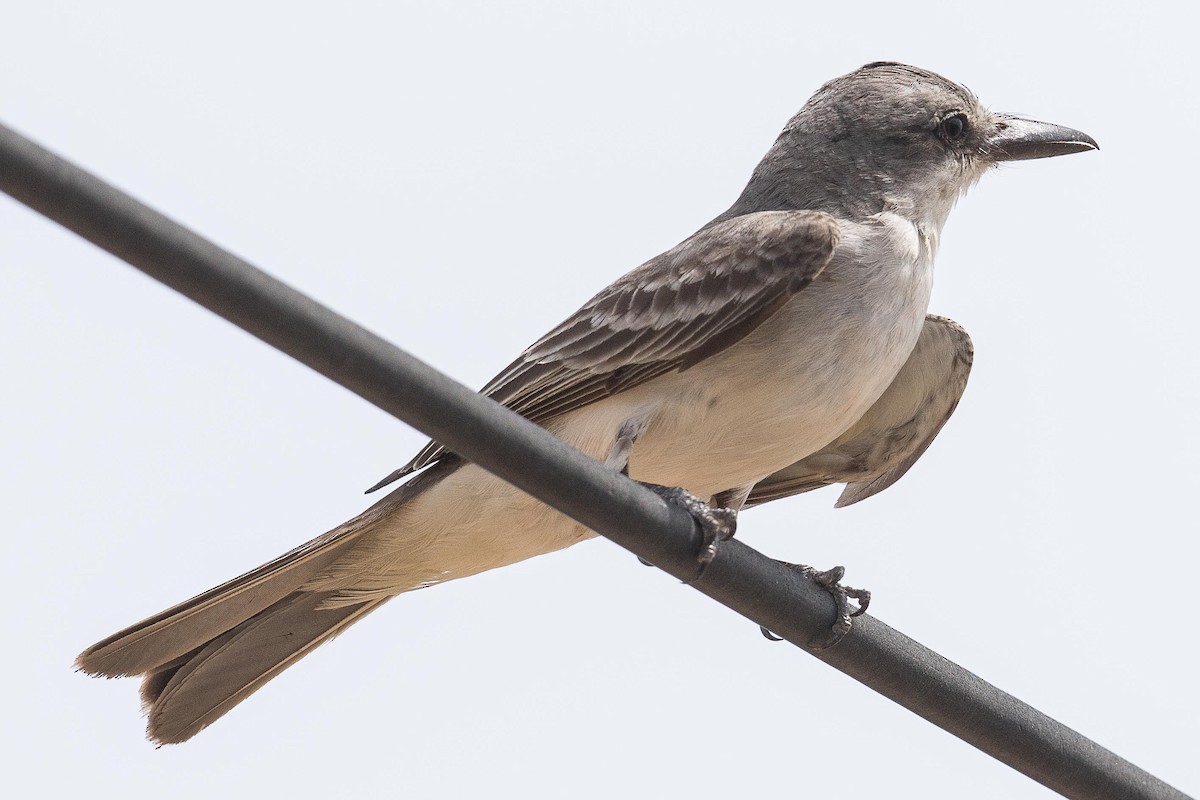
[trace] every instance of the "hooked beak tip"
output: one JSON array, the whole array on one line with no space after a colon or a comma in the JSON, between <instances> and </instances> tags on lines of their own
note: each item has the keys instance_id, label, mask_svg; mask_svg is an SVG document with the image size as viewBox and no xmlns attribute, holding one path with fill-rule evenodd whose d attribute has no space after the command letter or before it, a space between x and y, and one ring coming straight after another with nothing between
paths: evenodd
<instances>
[{"instance_id":1,"label":"hooked beak tip","mask_svg":"<svg viewBox=\"0 0 1200 800\"><path fill-rule=\"evenodd\" d=\"M1100 149L1098 143L1090 136L1080 131L1059 125L1005 115L998 115L997 130L987 139L987 149L990 157L996 162L1034 159L1058 156Z\"/></svg>"}]
</instances>

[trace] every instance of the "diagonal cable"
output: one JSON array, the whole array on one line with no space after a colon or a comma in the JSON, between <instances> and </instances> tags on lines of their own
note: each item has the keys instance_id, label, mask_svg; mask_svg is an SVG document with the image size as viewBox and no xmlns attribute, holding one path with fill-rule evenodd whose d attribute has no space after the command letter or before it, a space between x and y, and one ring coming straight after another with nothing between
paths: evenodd
<instances>
[{"instance_id":1,"label":"diagonal cable","mask_svg":"<svg viewBox=\"0 0 1200 800\"><path fill-rule=\"evenodd\" d=\"M690 516L634 482L606 468L520 416L467 388L375 335L8 128L0 124L0 190L317 371L507 481L682 580L694 579L700 535ZM711 565L690 585L885 696L1066 797L1159 800L1188 796L1088 739L868 615L857 618L853 630L834 648L814 652L806 644L821 639L836 617L832 599L812 581L736 540L723 544Z\"/></svg>"}]
</instances>

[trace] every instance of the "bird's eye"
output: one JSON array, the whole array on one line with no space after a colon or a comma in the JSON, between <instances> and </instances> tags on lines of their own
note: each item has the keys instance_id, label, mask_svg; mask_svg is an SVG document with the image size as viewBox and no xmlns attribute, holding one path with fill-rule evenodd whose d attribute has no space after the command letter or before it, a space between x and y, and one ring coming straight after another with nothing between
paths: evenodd
<instances>
[{"instance_id":1,"label":"bird's eye","mask_svg":"<svg viewBox=\"0 0 1200 800\"><path fill-rule=\"evenodd\" d=\"M950 142L958 142L965 136L967 129L967 120L964 114L959 113L946 118L940 123L939 128L942 135Z\"/></svg>"}]
</instances>

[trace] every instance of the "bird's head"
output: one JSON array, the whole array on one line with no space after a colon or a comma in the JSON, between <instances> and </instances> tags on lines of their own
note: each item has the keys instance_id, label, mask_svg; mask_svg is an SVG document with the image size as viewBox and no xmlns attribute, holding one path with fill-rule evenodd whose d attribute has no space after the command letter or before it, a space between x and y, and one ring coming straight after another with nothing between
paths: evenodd
<instances>
[{"instance_id":1,"label":"bird's head","mask_svg":"<svg viewBox=\"0 0 1200 800\"><path fill-rule=\"evenodd\" d=\"M736 207L747 206L741 213L778 208L822 209L858 218L888 210L939 231L955 201L989 168L1001 162L1054 156L1097 149L1094 139L1067 127L990 112L971 91L931 71L891 62L876 62L824 84L791 120L761 164Z\"/></svg>"}]
</instances>

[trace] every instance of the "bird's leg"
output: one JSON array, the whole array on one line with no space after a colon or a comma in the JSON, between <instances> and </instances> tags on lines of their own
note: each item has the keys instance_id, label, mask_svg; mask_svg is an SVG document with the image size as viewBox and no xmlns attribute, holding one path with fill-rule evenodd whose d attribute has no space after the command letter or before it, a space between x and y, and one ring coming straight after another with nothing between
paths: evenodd
<instances>
[{"instance_id":1,"label":"bird's leg","mask_svg":"<svg viewBox=\"0 0 1200 800\"><path fill-rule=\"evenodd\" d=\"M700 576L714 558L719 542L731 539L736 531L737 506L729 507L718 499L717 508L682 488L637 481L670 504L683 508L699 524L702 534L702 546L698 556L699 570L696 577ZM624 476L629 477L629 463L633 446L648 424L647 420L628 420L621 426L605 460L605 464L620 471ZM654 565L639 556L639 561L648 566Z\"/></svg>"},{"instance_id":2,"label":"bird's leg","mask_svg":"<svg viewBox=\"0 0 1200 800\"><path fill-rule=\"evenodd\" d=\"M632 449L638 438L646 428L649 423L645 420L630 419L625 421L619 429L604 462L606 466L617 470L628 478L629 472L629 463L632 453Z\"/></svg>"},{"instance_id":3,"label":"bird's leg","mask_svg":"<svg viewBox=\"0 0 1200 800\"><path fill-rule=\"evenodd\" d=\"M845 568L838 566L822 571L806 565L779 561L784 565L813 580L833 597L837 612L837 617L833 626L825 635L809 642L809 648L815 650L827 649L837 644L848 633L852 626L852 618L862 615L868 608L871 596L870 591L843 586L839 583L844 576ZM774 641L782 641L781 637L776 636L764 627L760 626L760 630L767 639ZM859 602L856 608L851 608L849 601L850 597Z\"/></svg>"}]
</instances>

